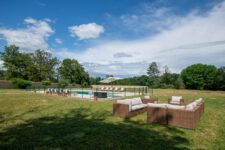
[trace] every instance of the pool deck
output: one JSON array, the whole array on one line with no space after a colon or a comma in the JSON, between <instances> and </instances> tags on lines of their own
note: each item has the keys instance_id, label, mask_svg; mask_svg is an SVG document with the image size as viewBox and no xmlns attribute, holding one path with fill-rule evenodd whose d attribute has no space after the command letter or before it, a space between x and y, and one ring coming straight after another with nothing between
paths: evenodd
<instances>
[{"instance_id":1,"label":"pool deck","mask_svg":"<svg viewBox=\"0 0 225 150\"><path fill-rule=\"evenodd\" d=\"M98 98L98 101L111 100L120 98L129 97L137 96L141 96L140 93L128 92L107 92L107 93L108 97L106 98ZM78 91L76 90L72 90L72 94L66 97L78 98L84 100L89 100L94 101L94 95L91 93L96 92L95 90L83 90L83 92L87 92L92 94L81 94L75 93ZM44 91L42 90L40 91L36 91L36 93L43 94L44 94ZM97 91L99 92L105 92L107 91ZM48 94L51 95L58 95L56 94ZM80 90L79 92L81 92ZM60 94L59 96L61 96Z\"/></svg>"}]
</instances>

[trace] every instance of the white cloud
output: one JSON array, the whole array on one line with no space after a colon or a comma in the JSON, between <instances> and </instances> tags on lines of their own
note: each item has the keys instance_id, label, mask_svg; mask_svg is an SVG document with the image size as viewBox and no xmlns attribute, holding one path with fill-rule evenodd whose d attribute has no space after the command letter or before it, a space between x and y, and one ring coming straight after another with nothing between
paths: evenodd
<instances>
[{"instance_id":1,"label":"white cloud","mask_svg":"<svg viewBox=\"0 0 225 150\"><path fill-rule=\"evenodd\" d=\"M160 6L163 2L157 1L156 2L146 3L142 3L138 10L134 11L134 13L124 14L120 16L120 20L119 20L116 22L121 21L123 26L127 27L126 28L136 32L141 32L148 33L148 31L152 31L157 32L155 31L160 31L169 27L176 21L179 17L172 13L171 8Z\"/></svg>"},{"instance_id":2,"label":"white cloud","mask_svg":"<svg viewBox=\"0 0 225 150\"><path fill-rule=\"evenodd\" d=\"M74 37L76 36L79 37L80 40L86 39L95 38L99 37L100 34L104 32L104 27L100 25L98 25L95 23L90 23L88 24L84 24L77 26L73 26L69 27L69 31L71 32L71 36Z\"/></svg>"},{"instance_id":3,"label":"white cloud","mask_svg":"<svg viewBox=\"0 0 225 150\"><path fill-rule=\"evenodd\" d=\"M47 22L52 22L52 20L48 18L43 19Z\"/></svg>"},{"instance_id":4,"label":"white cloud","mask_svg":"<svg viewBox=\"0 0 225 150\"><path fill-rule=\"evenodd\" d=\"M115 53L117 54L112 55L116 58L128 57L132 57L132 55L125 53Z\"/></svg>"},{"instance_id":5,"label":"white cloud","mask_svg":"<svg viewBox=\"0 0 225 150\"><path fill-rule=\"evenodd\" d=\"M221 66L225 64L225 16L225 2L217 5L206 13L199 15L196 13L191 13L185 17L181 18L177 17L167 18L174 21L169 27L162 30L155 36L150 35L149 37L135 40L121 41L112 41L95 45L80 53L73 53L67 50L62 51L64 57L79 59L90 72L107 73L120 75L129 74L137 74L135 75L145 74L148 64L153 61L159 62L161 66L168 65L172 72L177 72L189 65L196 63L212 64L217 66ZM128 54L132 57L113 57L118 54Z\"/></svg>"},{"instance_id":6,"label":"white cloud","mask_svg":"<svg viewBox=\"0 0 225 150\"><path fill-rule=\"evenodd\" d=\"M56 43L61 44L62 44L62 40L58 38L55 39Z\"/></svg>"},{"instance_id":7,"label":"white cloud","mask_svg":"<svg viewBox=\"0 0 225 150\"><path fill-rule=\"evenodd\" d=\"M50 35L51 35L55 32L53 30L47 22L50 22L48 21L36 20L32 18L26 18L24 21L25 25L26 23L26 28L14 29L12 29L0 28L0 34L2 34L3 35L5 40L7 41L8 45L14 44L20 47L21 50L26 51L33 51L37 49L47 49L48 47L48 45L46 41Z\"/></svg>"}]
</instances>

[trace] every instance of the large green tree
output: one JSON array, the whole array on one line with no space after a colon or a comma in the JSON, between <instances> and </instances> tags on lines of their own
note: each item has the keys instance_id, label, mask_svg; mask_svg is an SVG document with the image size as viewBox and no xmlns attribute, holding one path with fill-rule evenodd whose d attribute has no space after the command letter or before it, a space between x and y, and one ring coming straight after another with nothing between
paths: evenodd
<instances>
[{"instance_id":1,"label":"large green tree","mask_svg":"<svg viewBox=\"0 0 225 150\"><path fill-rule=\"evenodd\" d=\"M3 67L6 68L6 75L5 73L6 79L16 78L20 78L29 79L28 71L29 72L29 67L32 63L31 57L31 54L24 53L20 53L19 49L20 48L14 45L9 45L11 46L5 46L5 47L4 51L0 53L1 54L1 58L3 61Z\"/></svg>"},{"instance_id":2,"label":"large green tree","mask_svg":"<svg viewBox=\"0 0 225 150\"><path fill-rule=\"evenodd\" d=\"M171 84L171 76L168 66L167 65L163 68L165 69L164 73L161 78L162 82L167 85Z\"/></svg>"},{"instance_id":3,"label":"large green tree","mask_svg":"<svg viewBox=\"0 0 225 150\"><path fill-rule=\"evenodd\" d=\"M89 86L90 82L89 75L87 72L86 73L83 67L77 60L73 59L64 59L62 62L62 63L58 70L61 78L67 80L69 80L70 83L75 83L84 85L88 84Z\"/></svg>"},{"instance_id":4,"label":"large green tree","mask_svg":"<svg viewBox=\"0 0 225 150\"><path fill-rule=\"evenodd\" d=\"M214 81L217 71L216 67L212 65L200 64L196 64L189 66L183 70L182 69L181 76L185 85L185 88L192 89L213 89Z\"/></svg>"},{"instance_id":5,"label":"large green tree","mask_svg":"<svg viewBox=\"0 0 225 150\"><path fill-rule=\"evenodd\" d=\"M59 61L56 57L52 57L52 54L44 50L37 50L33 53L35 54L32 54L33 66L30 66L32 71L33 80L38 81L47 80L51 80L51 81L55 79L56 75L56 68L59 63Z\"/></svg>"},{"instance_id":6,"label":"large green tree","mask_svg":"<svg viewBox=\"0 0 225 150\"><path fill-rule=\"evenodd\" d=\"M147 73L149 77L149 86L152 86L157 87L159 83L159 78L160 72L158 66L156 62L152 62L149 66L147 70Z\"/></svg>"}]
</instances>

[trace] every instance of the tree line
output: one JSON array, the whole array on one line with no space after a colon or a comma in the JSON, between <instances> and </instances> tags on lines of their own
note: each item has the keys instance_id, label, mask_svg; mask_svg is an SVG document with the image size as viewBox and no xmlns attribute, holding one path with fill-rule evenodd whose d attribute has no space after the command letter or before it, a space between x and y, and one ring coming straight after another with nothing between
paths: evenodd
<instances>
[{"instance_id":1,"label":"tree line","mask_svg":"<svg viewBox=\"0 0 225 150\"><path fill-rule=\"evenodd\" d=\"M94 78L89 76L88 72L86 72L84 68L77 60L73 59L65 59L62 61L58 60L55 56L54 58L51 53L44 50L39 49L32 53L24 53L19 51L19 47L13 45L5 46L4 51L0 53L0 57L3 62L3 66L6 70L0 70L0 79L13 80L11 81L19 86L24 87L30 84L28 81L40 82L44 85L48 85L52 82L57 82L61 85L65 86L69 84L69 83L73 85L79 84L83 86L86 86L94 84L100 84L100 81L104 78L98 77ZM182 70L180 74L176 73L171 73L168 66L164 66L163 71L159 71L161 70L156 62L151 62L147 70L147 75L145 75L118 80L110 83L116 85L140 85L147 86L155 88L174 88L178 89L183 88L189 89L210 90L225 90L225 66L218 68L212 65L200 64L194 64L189 66ZM112 75L106 75L106 78L114 76Z\"/></svg>"},{"instance_id":2,"label":"tree line","mask_svg":"<svg viewBox=\"0 0 225 150\"><path fill-rule=\"evenodd\" d=\"M168 67L169 66L164 66L163 72L160 72L160 70L157 63L155 62L151 62L147 70L147 75L144 75L137 77L126 78L121 80L114 81L112 84L121 85L139 85L148 86L154 88L173 88L177 89L184 88L189 89L210 90L225 90L225 66L218 68L212 65L200 64L194 64L189 66L182 70L180 74L175 73L171 73Z\"/></svg>"},{"instance_id":3,"label":"tree line","mask_svg":"<svg viewBox=\"0 0 225 150\"><path fill-rule=\"evenodd\" d=\"M0 57L3 62L3 67L6 69L0 71L0 79L4 79L9 80L14 79L13 82L24 80L28 81L41 82L41 81L46 84L50 83L45 81L58 82L62 84L66 84L66 85L70 83L74 85L79 84L85 86L90 85L90 79L89 75L78 61L74 59L64 59L62 62L55 57L53 57L51 53L44 50L39 49L32 53L24 53L19 51L19 47L14 45L5 46L3 52L0 52Z\"/></svg>"}]
</instances>

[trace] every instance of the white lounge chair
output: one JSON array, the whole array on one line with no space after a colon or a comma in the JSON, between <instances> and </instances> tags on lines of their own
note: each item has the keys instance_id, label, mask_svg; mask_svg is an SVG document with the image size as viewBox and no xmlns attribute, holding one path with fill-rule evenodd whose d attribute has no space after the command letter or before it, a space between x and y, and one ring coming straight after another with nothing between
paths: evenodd
<instances>
[{"instance_id":1,"label":"white lounge chair","mask_svg":"<svg viewBox=\"0 0 225 150\"><path fill-rule=\"evenodd\" d=\"M104 91L104 87L103 87L99 90Z\"/></svg>"},{"instance_id":2,"label":"white lounge chair","mask_svg":"<svg viewBox=\"0 0 225 150\"><path fill-rule=\"evenodd\" d=\"M124 88L122 88L121 87L120 92L124 92Z\"/></svg>"}]
</instances>

